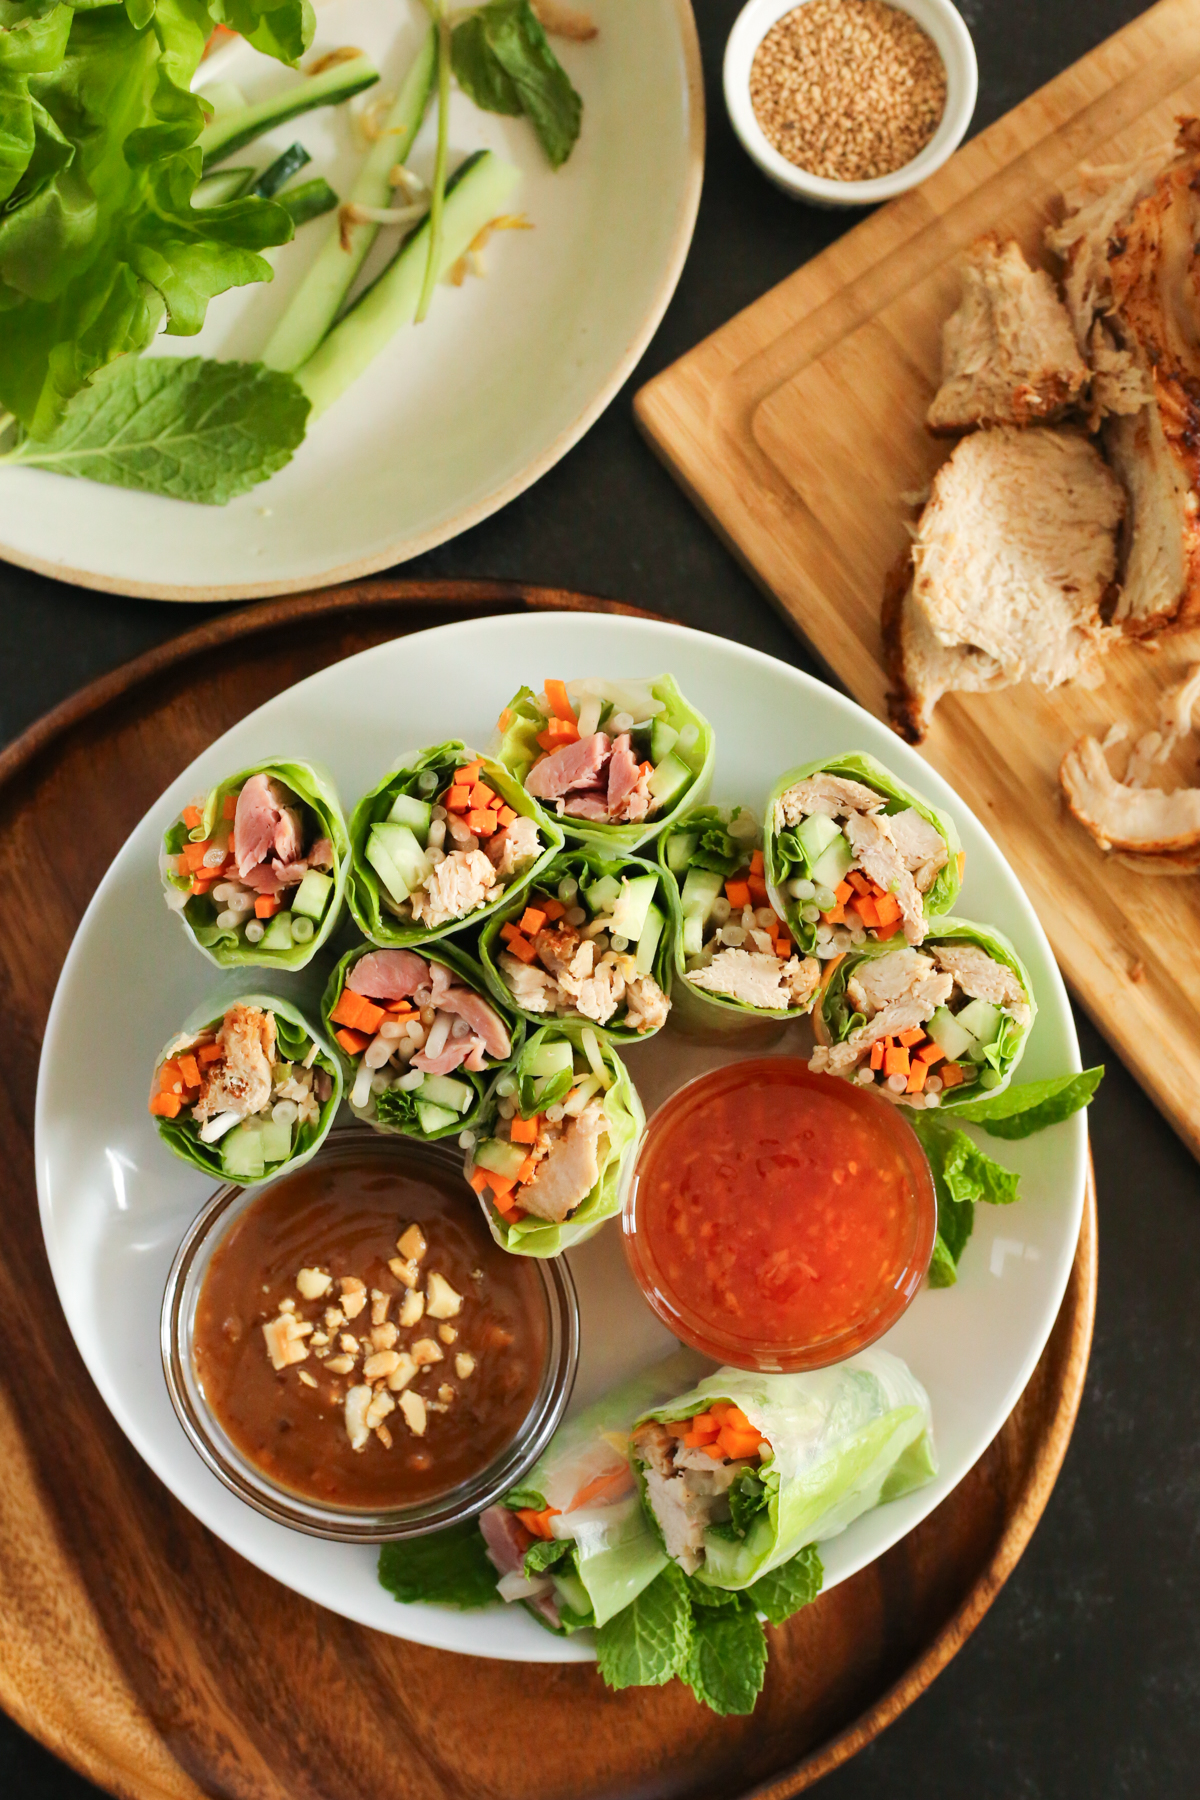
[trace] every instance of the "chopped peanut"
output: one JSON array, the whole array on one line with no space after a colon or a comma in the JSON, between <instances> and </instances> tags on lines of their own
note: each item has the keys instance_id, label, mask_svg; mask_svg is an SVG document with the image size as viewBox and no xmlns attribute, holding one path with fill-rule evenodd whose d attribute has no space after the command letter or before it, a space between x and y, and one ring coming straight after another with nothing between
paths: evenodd
<instances>
[{"instance_id":1,"label":"chopped peanut","mask_svg":"<svg viewBox=\"0 0 1200 1800\"><path fill-rule=\"evenodd\" d=\"M402 1258L418 1263L427 1251L427 1242L419 1226L414 1223L403 1232L397 1241L396 1246Z\"/></svg>"},{"instance_id":2,"label":"chopped peanut","mask_svg":"<svg viewBox=\"0 0 1200 1800\"><path fill-rule=\"evenodd\" d=\"M406 1423L413 1434L419 1436L424 1435L426 1427L426 1407L422 1396L408 1388L402 1393L399 1404Z\"/></svg>"},{"instance_id":3,"label":"chopped peanut","mask_svg":"<svg viewBox=\"0 0 1200 1800\"><path fill-rule=\"evenodd\" d=\"M366 1423L367 1413L374 1397L370 1386L360 1385L352 1388L346 1394L344 1405L344 1421L353 1449L360 1452L365 1446L369 1437L369 1428Z\"/></svg>"},{"instance_id":4,"label":"chopped peanut","mask_svg":"<svg viewBox=\"0 0 1200 1800\"><path fill-rule=\"evenodd\" d=\"M475 1360L469 1353L458 1353L455 1358L455 1370L459 1380L467 1380L473 1373L476 1365Z\"/></svg>"},{"instance_id":5,"label":"chopped peanut","mask_svg":"<svg viewBox=\"0 0 1200 1800\"><path fill-rule=\"evenodd\" d=\"M395 1409L396 1403L386 1389L375 1391L365 1416L365 1421L369 1429L374 1429L384 1421Z\"/></svg>"},{"instance_id":6,"label":"chopped peanut","mask_svg":"<svg viewBox=\"0 0 1200 1800\"><path fill-rule=\"evenodd\" d=\"M439 1386L437 1392L439 1401L444 1404L448 1405L455 1397L456 1390L448 1383L444 1383Z\"/></svg>"},{"instance_id":7,"label":"chopped peanut","mask_svg":"<svg viewBox=\"0 0 1200 1800\"><path fill-rule=\"evenodd\" d=\"M392 1373L400 1364L400 1356L395 1350L381 1350L366 1358L363 1367L363 1375L366 1380L372 1382L384 1379Z\"/></svg>"},{"instance_id":8,"label":"chopped peanut","mask_svg":"<svg viewBox=\"0 0 1200 1800\"><path fill-rule=\"evenodd\" d=\"M273 1367L278 1370L307 1359L308 1351L303 1339L305 1334L291 1315L281 1313L277 1318L263 1325L262 1329L267 1351Z\"/></svg>"},{"instance_id":9,"label":"chopped peanut","mask_svg":"<svg viewBox=\"0 0 1200 1800\"><path fill-rule=\"evenodd\" d=\"M419 1372L412 1356L407 1352L399 1352L396 1366L386 1379L389 1392L400 1392Z\"/></svg>"},{"instance_id":10,"label":"chopped peanut","mask_svg":"<svg viewBox=\"0 0 1200 1800\"><path fill-rule=\"evenodd\" d=\"M458 1334L456 1328L446 1323L441 1323L438 1328L438 1337L443 1343L448 1345L455 1342Z\"/></svg>"},{"instance_id":11,"label":"chopped peanut","mask_svg":"<svg viewBox=\"0 0 1200 1800\"><path fill-rule=\"evenodd\" d=\"M371 1322L373 1326L382 1325L387 1318L391 1297L374 1288L371 1292Z\"/></svg>"},{"instance_id":12,"label":"chopped peanut","mask_svg":"<svg viewBox=\"0 0 1200 1800\"><path fill-rule=\"evenodd\" d=\"M347 1374L354 1368L354 1358L347 1355L339 1355L327 1359L324 1366L330 1372L337 1374Z\"/></svg>"},{"instance_id":13,"label":"chopped peanut","mask_svg":"<svg viewBox=\"0 0 1200 1800\"><path fill-rule=\"evenodd\" d=\"M423 1338L414 1342L411 1347L411 1355L418 1368L444 1360L444 1354L441 1348L433 1338Z\"/></svg>"},{"instance_id":14,"label":"chopped peanut","mask_svg":"<svg viewBox=\"0 0 1200 1800\"><path fill-rule=\"evenodd\" d=\"M390 1350L395 1344L399 1334L395 1323L389 1321L384 1323L373 1326L370 1335L372 1345L375 1350Z\"/></svg>"},{"instance_id":15,"label":"chopped peanut","mask_svg":"<svg viewBox=\"0 0 1200 1800\"><path fill-rule=\"evenodd\" d=\"M332 1279L330 1275L318 1269L312 1268L303 1268L298 1273L296 1279L297 1289L306 1300L317 1300L327 1293L332 1284Z\"/></svg>"},{"instance_id":16,"label":"chopped peanut","mask_svg":"<svg viewBox=\"0 0 1200 1800\"><path fill-rule=\"evenodd\" d=\"M318 1385L316 1378L306 1371L301 1369L299 1372L299 1380L304 1384L315 1389Z\"/></svg>"},{"instance_id":17,"label":"chopped peanut","mask_svg":"<svg viewBox=\"0 0 1200 1800\"><path fill-rule=\"evenodd\" d=\"M426 1286L426 1309L429 1316L438 1319L446 1319L456 1316L462 1305L462 1298L440 1274L434 1272L429 1275Z\"/></svg>"},{"instance_id":18,"label":"chopped peanut","mask_svg":"<svg viewBox=\"0 0 1200 1800\"><path fill-rule=\"evenodd\" d=\"M425 1307L425 1296L413 1286L406 1294L401 1304L398 1317L400 1325L405 1328L413 1327L422 1317Z\"/></svg>"},{"instance_id":19,"label":"chopped peanut","mask_svg":"<svg viewBox=\"0 0 1200 1800\"><path fill-rule=\"evenodd\" d=\"M347 1318L352 1320L361 1313L367 1304L367 1291L364 1283L356 1277L346 1277L341 1279L341 1304Z\"/></svg>"},{"instance_id":20,"label":"chopped peanut","mask_svg":"<svg viewBox=\"0 0 1200 1800\"><path fill-rule=\"evenodd\" d=\"M397 1257L389 1260L388 1267L390 1271L401 1284L410 1289L416 1286L419 1279L419 1271L415 1262Z\"/></svg>"},{"instance_id":21,"label":"chopped peanut","mask_svg":"<svg viewBox=\"0 0 1200 1800\"><path fill-rule=\"evenodd\" d=\"M358 1338L350 1332L342 1332L339 1341L342 1351L352 1356L359 1354L360 1346Z\"/></svg>"}]
</instances>

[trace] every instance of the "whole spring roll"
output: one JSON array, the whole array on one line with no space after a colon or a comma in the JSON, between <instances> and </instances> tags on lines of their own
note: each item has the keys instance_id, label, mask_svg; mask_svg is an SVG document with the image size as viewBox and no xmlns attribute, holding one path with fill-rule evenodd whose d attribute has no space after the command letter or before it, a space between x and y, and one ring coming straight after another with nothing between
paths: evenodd
<instances>
[{"instance_id":1,"label":"whole spring roll","mask_svg":"<svg viewBox=\"0 0 1200 1800\"><path fill-rule=\"evenodd\" d=\"M764 842L767 879L776 908L785 916L800 951L824 960L867 943L887 942L898 935L910 945L922 942L929 918L949 912L961 885L963 857L953 822L866 753L853 753L792 770L777 783L768 801Z\"/></svg>"},{"instance_id":2,"label":"whole spring roll","mask_svg":"<svg viewBox=\"0 0 1200 1800\"><path fill-rule=\"evenodd\" d=\"M168 905L180 916L191 938L219 966L274 966L296 970L306 965L341 920L349 868L349 842L338 796L330 780L310 764L279 759L258 763L224 779L206 795L194 799L164 833L159 865Z\"/></svg>"},{"instance_id":3,"label":"whole spring roll","mask_svg":"<svg viewBox=\"0 0 1200 1800\"><path fill-rule=\"evenodd\" d=\"M459 1133L478 1124L493 1071L507 1063L513 1052L512 1019L484 994L483 970L453 944L444 942L415 951L359 946L347 953L333 970L322 1001L322 1016L329 1036L339 1049L348 1084L347 1097L355 1116L379 1130L430 1142ZM423 1022L425 1012L433 1012L432 1024Z\"/></svg>"},{"instance_id":4,"label":"whole spring roll","mask_svg":"<svg viewBox=\"0 0 1200 1800\"><path fill-rule=\"evenodd\" d=\"M609 855L637 850L687 807L704 798L712 771L716 743L711 726L684 698L673 678L667 674L655 678L616 680L593 677L573 681L547 680L540 694L522 686L501 715L498 757L539 807L542 818L555 820L570 837L595 844Z\"/></svg>"},{"instance_id":5,"label":"whole spring roll","mask_svg":"<svg viewBox=\"0 0 1200 1800\"><path fill-rule=\"evenodd\" d=\"M156 1059L149 1106L163 1141L178 1156L210 1176L246 1185L301 1166L320 1148L334 1120L342 1094L342 1074L334 1053L294 1006L275 996L251 992L216 1007L211 1001L198 1008Z\"/></svg>"},{"instance_id":6,"label":"whole spring roll","mask_svg":"<svg viewBox=\"0 0 1200 1800\"><path fill-rule=\"evenodd\" d=\"M694 1353L682 1349L616 1388L558 1430L542 1458L519 1487L482 1515L478 1523L499 1579L496 1587L502 1600L524 1603L540 1622L563 1634L603 1625L632 1602L666 1566L668 1558L642 1505L638 1482L629 1463L630 1421L696 1376L705 1365Z\"/></svg>"},{"instance_id":7,"label":"whole spring roll","mask_svg":"<svg viewBox=\"0 0 1200 1800\"><path fill-rule=\"evenodd\" d=\"M714 1588L740 1591L786 1563L807 1546L834 1537L862 1513L925 1484L937 1472L927 1392L900 1359L873 1348L829 1369L797 1374L765 1374L722 1368L671 1402L647 1409L636 1422L631 1438L634 1465L667 1553L686 1574Z\"/></svg>"},{"instance_id":8,"label":"whole spring roll","mask_svg":"<svg viewBox=\"0 0 1200 1800\"><path fill-rule=\"evenodd\" d=\"M491 990L501 1002L535 1025L549 1016L594 1024L615 1042L633 1042L653 1034L665 1024L670 1008L674 909L672 886L655 865L632 857L606 855L596 849L579 848L562 851L544 869L536 882L490 917L480 936L479 955Z\"/></svg>"},{"instance_id":9,"label":"whole spring roll","mask_svg":"<svg viewBox=\"0 0 1200 1800\"><path fill-rule=\"evenodd\" d=\"M504 768L453 739L403 760L356 806L350 822L352 870L348 893L351 912L365 935L378 946L402 948L441 938L467 925L477 925L527 886L563 842L562 834L538 809Z\"/></svg>"},{"instance_id":10,"label":"whole spring roll","mask_svg":"<svg viewBox=\"0 0 1200 1800\"><path fill-rule=\"evenodd\" d=\"M1023 1053L1037 1010L1028 973L1009 940L997 929L946 916L933 921L921 947L874 945L833 962L813 1021L817 1040L809 1067L875 1087L886 1098L916 1108L951 1107L1006 1088Z\"/></svg>"},{"instance_id":11,"label":"whole spring roll","mask_svg":"<svg viewBox=\"0 0 1200 1800\"><path fill-rule=\"evenodd\" d=\"M550 1258L584 1241L619 1210L622 1172L645 1127L644 1111L627 1071L609 1042L589 1026L549 1024L534 1033L522 1047L512 1067L496 1079L489 1096L489 1108L467 1160L466 1175L479 1196L496 1242L512 1253Z\"/></svg>"},{"instance_id":12,"label":"whole spring roll","mask_svg":"<svg viewBox=\"0 0 1200 1800\"><path fill-rule=\"evenodd\" d=\"M705 806L692 811L665 830L659 841L659 859L679 890L679 915L674 948L675 978L673 993L681 1024L715 1036L758 1023L784 1022L808 1014L818 993L822 965L814 956L798 957L787 923L772 905L766 883L761 833L753 813L746 808Z\"/></svg>"}]
</instances>

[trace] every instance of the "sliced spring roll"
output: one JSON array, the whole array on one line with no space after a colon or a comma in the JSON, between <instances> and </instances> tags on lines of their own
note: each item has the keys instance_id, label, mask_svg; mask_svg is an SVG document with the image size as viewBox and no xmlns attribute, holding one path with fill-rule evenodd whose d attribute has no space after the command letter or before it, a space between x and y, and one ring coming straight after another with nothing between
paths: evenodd
<instances>
[{"instance_id":1,"label":"sliced spring roll","mask_svg":"<svg viewBox=\"0 0 1200 1800\"><path fill-rule=\"evenodd\" d=\"M475 926L527 886L563 843L562 832L542 815L505 768L453 739L401 761L357 804L350 822L352 869L348 892L350 910L365 935L377 946L401 948L441 938L469 924Z\"/></svg>"},{"instance_id":2,"label":"sliced spring roll","mask_svg":"<svg viewBox=\"0 0 1200 1800\"><path fill-rule=\"evenodd\" d=\"M876 945L832 963L814 1020L817 1041L809 1067L875 1087L886 1098L917 1108L954 1106L1006 1088L1023 1053L1037 1010L1029 975L1009 940L996 929L946 916L932 921L921 947Z\"/></svg>"},{"instance_id":3,"label":"sliced spring roll","mask_svg":"<svg viewBox=\"0 0 1200 1800\"><path fill-rule=\"evenodd\" d=\"M768 801L764 843L767 878L775 906L785 916L800 951L824 960L868 942L887 942L898 935L910 945L922 942L929 918L949 912L961 885L963 859L955 824L868 754L854 753L793 769L778 782Z\"/></svg>"},{"instance_id":4,"label":"sliced spring roll","mask_svg":"<svg viewBox=\"0 0 1200 1800\"><path fill-rule=\"evenodd\" d=\"M498 1077L489 1096L489 1110L466 1164L466 1177L478 1193L495 1240L513 1254L552 1257L584 1241L619 1210L622 1173L644 1130L645 1114L627 1071L610 1044L591 1027L557 1023L544 1026L525 1042L511 1069Z\"/></svg>"},{"instance_id":5,"label":"sliced spring roll","mask_svg":"<svg viewBox=\"0 0 1200 1800\"><path fill-rule=\"evenodd\" d=\"M486 994L483 973L478 964L448 941L418 952L361 945L348 952L335 967L323 996L322 1015L329 1038L337 1045L346 1074L348 1102L356 1117L380 1130L431 1142L477 1125L494 1071L509 1061L513 1051L512 1020ZM423 1023L422 1012L432 1010L433 1023Z\"/></svg>"},{"instance_id":6,"label":"sliced spring roll","mask_svg":"<svg viewBox=\"0 0 1200 1800\"><path fill-rule=\"evenodd\" d=\"M675 975L673 998L685 1027L717 1035L758 1022L782 1022L808 1014L820 989L821 965L814 956L798 957L787 923L771 903L765 877L761 832L753 813L744 807L722 808L707 806L695 809L662 832L658 857L679 891L679 915L674 949Z\"/></svg>"},{"instance_id":7,"label":"sliced spring roll","mask_svg":"<svg viewBox=\"0 0 1200 1800\"><path fill-rule=\"evenodd\" d=\"M666 1566L668 1559L644 1509L629 1458L629 1431L632 1419L696 1377L706 1364L693 1351L680 1350L616 1388L558 1430L547 1450L519 1488L482 1514L478 1523L499 1578L497 1588L502 1600L524 1603L539 1621L561 1634L601 1626L630 1604Z\"/></svg>"},{"instance_id":8,"label":"sliced spring roll","mask_svg":"<svg viewBox=\"0 0 1200 1800\"><path fill-rule=\"evenodd\" d=\"M609 854L636 851L688 806L704 798L711 776L716 743L711 726L684 698L672 677L668 674L655 678L623 680L588 678L573 681L547 680L540 694L522 686L501 715L499 758L537 804L543 818L556 820L569 837L596 844Z\"/></svg>"},{"instance_id":9,"label":"sliced spring roll","mask_svg":"<svg viewBox=\"0 0 1200 1800\"><path fill-rule=\"evenodd\" d=\"M159 865L168 905L179 914L193 941L219 966L273 966L292 969L304 967L341 919L349 870L349 840L337 793L330 779L308 763L279 760L258 763L223 780L206 795L194 799L164 833Z\"/></svg>"},{"instance_id":10,"label":"sliced spring roll","mask_svg":"<svg viewBox=\"0 0 1200 1800\"><path fill-rule=\"evenodd\" d=\"M161 1137L175 1154L210 1176L247 1185L300 1166L316 1153L332 1125L342 1094L342 1074L332 1049L295 1007L275 996L251 992L215 1008L211 1001L197 1009L156 1060L149 1106Z\"/></svg>"},{"instance_id":11,"label":"sliced spring roll","mask_svg":"<svg viewBox=\"0 0 1200 1800\"><path fill-rule=\"evenodd\" d=\"M633 1042L653 1034L666 1022L670 1008L674 911L672 885L656 865L632 857L608 856L593 848L574 848L560 853L547 865L536 882L490 917L480 936L479 953L489 986L501 1002L535 1025L549 1016L595 1024L615 1042Z\"/></svg>"},{"instance_id":12,"label":"sliced spring roll","mask_svg":"<svg viewBox=\"0 0 1200 1800\"><path fill-rule=\"evenodd\" d=\"M936 1472L930 1404L924 1388L900 1359L874 1348L829 1369L797 1374L765 1374L722 1368L673 1401L647 1410L636 1422L631 1439L634 1464L667 1553L685 1573L714 1588L740 1591L789 1561L805 1547L832 1538L864 1512L925 1484Z\"/></svg>"}]
</instances>

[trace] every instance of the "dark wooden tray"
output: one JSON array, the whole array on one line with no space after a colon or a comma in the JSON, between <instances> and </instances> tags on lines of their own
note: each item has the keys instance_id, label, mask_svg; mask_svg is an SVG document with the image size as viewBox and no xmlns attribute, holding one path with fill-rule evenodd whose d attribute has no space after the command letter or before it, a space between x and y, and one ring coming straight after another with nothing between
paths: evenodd
<instances>
[{"instance_id":1,"label":"dark wooden tray","mask_svg":"<svg viewBox=\"0 0 1200 1800\"><path fill-rule=\"evenodd\" d=\"M0 1292L8 1352L0 1365L0 1702L29 1731L95 1782L132 1800L469 1800L590 1800L594 1796L792 1796L854 1753L918 1696L977 1625L1023 1550L1056 1479L1082 1395L1096 1291L1095 1209L1090 1197L1079 1252L1055 1331L1020 1403L979 1464L933 1515L879 1561L821 1599L773 1637L765 1693L752 1720L714 1720L680 1687L610 1695L587 1665L524 1665L454 1656L363 1630L300 1598L248 1565L191 1518L141 1462L101 1403L70 1338L50 1277L34 1197L33 1114L38 1051L59 968L92 890L134 823L187 762L244 713L316 669L391 637L470 615L544 609L632 612L614 603L509 583L374 582L231 612L120 669L51 713L0 756L0 956L5 1029L0 1036L0 1153L5 1203Z\"/></svg>"}]
</instances>

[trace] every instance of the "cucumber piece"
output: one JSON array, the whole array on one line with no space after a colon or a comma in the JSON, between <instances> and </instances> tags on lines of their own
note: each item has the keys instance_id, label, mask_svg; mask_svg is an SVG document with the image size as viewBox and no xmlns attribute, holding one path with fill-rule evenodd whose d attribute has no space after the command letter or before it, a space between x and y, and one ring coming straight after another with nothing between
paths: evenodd
<instances>
[{"instance_id":1,"label":"cucumber piece","mask_svg":"<svg viewBox=\"0 0 1200 1800\"><path fill-rule=\"evenodd\" d=\"M278 1163L287 1159L291 1153L292 1145L292 1125L277 1123L272 1117L263 1121L259 1129L264 1163Z\"/></svg>"},{"instance_id":2,"label":"cucumber piece","mask_svg":"<svg viewBox=\"0 0 1200 1800\"><path fill-rule=\"evenodd\" d=\"M814 865L829 846L836 840L844 837L841 828L833 819L821 814L813 814L801 821L794 834L808 865Z\"/></svg>"},{"instance_id":3,"label":"cucumber piece","mask_svg":"<svg viewBox=\"0 0 1200 1800\"><path fill-rule=\"evenodd\" d=\"M945 1006L939 1006L925 1027L929 1036L950 1061L956 1061L979 1047L977 1041L968 1030L963 1028L956 1017Z\"/></svg>"},{"instance_id":4,"label":"cucumber piece","mask_svg":"<svg viewBox=\"0 0 1200 1800\"><path fill-rule=\"evenodd\" d=\"M305 916L317 923L322 918L334 886L333 878L317 870L309 870L302 879L291 902L291 911L295 914Z\"/></svg>"},{"instance_id":5,"label":"cucumber piece","mask_svg":"<svg viewBox=\"0 0 1200 1800\"><path fill-rule=\"evenodd\" d=\"M623 880L619 899L613 911L612 935L621 936L632 942L640 939L649 909L654 902L658 885L658 876L651 874Z\"/></svg>"},{"instance_id":6,"label":"cucumber piece","mask_svg":"<svg viewBox=\"0 0 1200 1800\"><path fill-rule=\"evenodd\" d=\"M385 821L372 826L368 839L367 853L370 860L372 845L381 847L393 867L406 894L410 893L426 879L432 867L424 850L412 831L405 825Z\"/></svg>"},{"instance_id":7,"label":"cucumber piece","mask_svg":"<svg viewBox=\"0 0 1200 1800\"><path fill-rule=\"evenodd\" d=\"M622 882L613 876L603 876L590 885L583 888L584 898L594 914L604 914L612 912L620 898L622 890Z\"/></svg>"},{"instance_id":8,"label":"cucumber piece","mask_svg":"<svg viewBox=\"0 0 1200 1800\"><path fill-rule=\"evenodd\" d=\"M679 737L679 731L657 717L651 722L650 735L650 760L656 765L660 764L674 749Z\"/></svg>"},{"instance_id":9,"label":"cucumber piece","mask_svg":"<svg viewBox=\"0 0 1200 1800\"><path fill-rule=\"evenodd\" d=\"M651 973L654 960L666 921L663 913L657 905L652 904L648 909L643 929L638 939L635 959L637 974L646 975Z\"/></svg>"},{"instance_id":10,"label":"cucumber piece","mask_svg":"<svg viewBox=\"0 0 1200 1800\"><path fill-rule=\"evenodd\" d=\"M816 886L836 890L853 865L854 857L849 844L841 832L830 842L810 868L809 877Z\"/></svg>"},{"instance_id":11,"label":"cucumber piece","mask_svg":"<svg viewBox=\"0 0 1200 1800\"><path fill-rule=\"evenodd\" d=\"M398 794L387 816L387 822L401 824L409 828L422 847L426 846L432 818L432 805L413 796L405 794Z\"/></svg>"},{"instance_id":12,"label":"cucumber piece","mask_svg":"<svg viewBox=\"0 0 1200 1800\"><path fill-rule=\"evenodd\" d=\"M654 805L660 807L670 804L693 779L693 772L674 753L669 753L655 768L649 779L648 789Z\"/></svg>"},{"instance_id":13,"label":"cucumber piece","mask_svg":"<svg viewBox=\"0 0 1200 1800\"><path fill-rule=\"evenodd\" d=\"M579 1576L561 1566L553 1571L551 1576L558 1598L562 1601L575 1613L587 1617L593 1613L593 1602Z\"/></svg>"},{"instance_id":14,"label":"cucumber piece","mask_svg":"<svg viewBox=\"0 0 1200 1800\"><path fill-rule=\"evenodd\" d=\"M382 840L376 837L376 829L371 829L365 847L365 858L372 867L393 901L398 904L408 898L410 892L395 866Z\"/></svg>"},{"instance_id":15,"label":"cucumber piece","mask_svg":"<svg viewBox=\"0 0 1200 1800\"><path fill-rule=\"evenodd\" d=\"M193 191L191 203L193 208L204 209L228 203L242 195L247 185L254 178L254 170L249 167L234 167L217 172L201 180Z\"/></svg>"},{"instance_id":16,"label":"cucumber piece","mask_svg":"<svg viewBox=\"0 0 1200 1800\"><path fill-rule=\"evenodd\" d=\"M468 1111L475 1097L473 1088L468 1084L450 1077L428 1074L417 1092L417 1100L444 1108L451 1108L457 1115Z\"/></svg>"},{"instance_id":17,"label":"cucumber piece","mask_svg":"<svg viewBox=\"0 0 1200 1800\"><path fill-rule=\"evenodd\" d=\"M256 197L271 199L302 168L312 160L308 152L299 142L295 142L262 172L254 182L250 192Z\"/></svg>"},{"instance_id":18,"label":"cucumber piece","mask_svg":"<svg viewBox=\"0 0 1200 1800\"><path fill-rule=\"evenodd\" d=\"M675 834L669 839L666 849L666 861L671 871L677 874L684 873L699 841L699 833L680 832Z\"/></svg>"},{"instance_id":19,"label":"cucumber piece","mask_svg":"<svg viewBox=\"0 0 1200 1800\"><path fill-rule=\"evenodd\" d=\"M225 112L220 110L198 139L205 172L264 133L313 109L345 101L377 82L380 75L369 57L362 55L337 64L318 75L303 78L269 99Z\"/></svg>"},{"instance_id":20,"label":"cucumber piece","mask_svg":"<svg viewBox=\"0 0 1200 1800\"><path fill-rule=\"evenodd\" d=\"M992 1044L999 1035L1004 1017L999 1007L982 999L973 999L954 1016L961 1030L970 1033L975 1040L980 1051Z\"/></svg>"},{"instance_id":21,"label":"cucumber piece","mask_svg":"<svg viewBox=\"0 0 1200 1800\"><path fill-rule=\"evenodd\" d=\"M284 910L275 914L268 923L258 948L266 951L289 950L294 947L291 916L290 911Z\"/></svg>"},{"instance_id":22,"label":"cucumber piece","mask_svg":"<svg viewBox=\"0 0 1200 1800\"><path fill-rule=\"evenodd\" d=\"M545 1043L528 1053L520 1065L523 1073L531 1077L550 1077L563 1072L572 1072L574 1068L574 1057L571 1044L565 1040Z\"/></svg>"},{"instance_id":23,"label":"cucumber piece","mask_svg":"<svg viewBox=\"0 0 1200 1800\"><path fill-rule=\"evenodd\" d=\"M339 203L338 196L323 177L316 177L288 188L276 197L276 203L289 213L295 228L335 210Z\"/></svg>"},{"instance_id":24,"label":"cucumber piece","mask_svg":"<svg viewBox=\"0 0 1200 1800\"><path fill-rule=\"evenodd\" d=\"M528 1153L526 1147L495 1139L485 1139L475 1147L474 1160L476 1165L511 1181L523 1165Z\"/></svg>"},{"instance_id":25,"label":"cucumber piece","mask_svg":"<svg viewBox=\"0 0 1200 1800\"><path fill-rule=\"evenodd\" d=\"M422 1131L429 1135L457 1124L460 1116L458 1111L425 1101L422 1097L414 1102L417 1119Z\"/></svg>"},{"instance_id":26,"label":"cucumber piece","mask_svg":"<svg viewBox=\"0 0 1200 1800\"><path fill-rule=\"evenodd\" d=\"M681 903L683 911L683 946L686 955L699 955L703 948L703 932L711 914L713 903L723 893L724 879L719 872L700 868L693 868L688 871L681 894Z\"/></svg>"},{"instance_id":27,"label":"cucumber piece","mask_svg":"<svg viewBox=\"0 0 1200 1800\"><path fill-rule=\"evenodd\" d=\"M221 1170L231 1181L259 1180L265 1172L262 1132L256 1124L243 1122L231 1130L221 1141Z\"/></svg>"}]
</instances>

